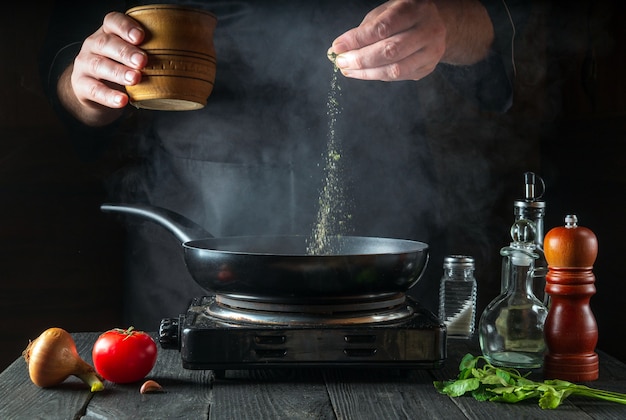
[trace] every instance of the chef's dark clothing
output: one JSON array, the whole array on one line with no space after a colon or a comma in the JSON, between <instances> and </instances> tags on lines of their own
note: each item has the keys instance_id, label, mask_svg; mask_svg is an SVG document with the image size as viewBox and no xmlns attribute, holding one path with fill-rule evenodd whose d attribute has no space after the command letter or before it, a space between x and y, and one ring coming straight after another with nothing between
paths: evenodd
<instances>
[{"instance_id":1,"label":"chef's dark clothing","mask_svg":"<svg viewBox=\"0 0 626 420\"><path fill-rule=\"evenodd\" d=\"M83 127L60 110L78 150L86 159L98 159L101 153L118 155L126 163L104 179L110 202L147 203L170 209L194 221L216 236L280 234L310 234L315 222L319 194L324 181L324 155L329 137L328 96L334 69L325 54L334 38L360 23L364 15L381 2L363 1L288 1L184 2L180 4L211 10L219 18L214 40L218 65L214 89L205 108L185 113L129 109L122 120L102 130ZM419 82L382 82L353 80L339 76L341 110L334 137L341 142L342 177L350 204L351 232L356 235L414 239L429 243L431 251L430 273L411 291L431 310L436 306L438 270L444 254L457 251L451 248L463 227L474 229L489 226L489 199L476 206L466 202L441 208L449 189L488 191L489 168L482 156L464 171L459 164L474 156L458 156L484 152L485 147L469 132L463 142L477 145L450 150L431 146L447 140L430 132L424 108L436 109L446 95L457 95L466 101L465 107L490 112L504 112L512 104L511 21L501 1L485 2L495 24L497 40L490 56L478 65L458 68L441 64L434 74ZM184 312L191 297L209 293L197 286L185 268L181 244L162 227L132 217L124 219L128 225L124 315L125 324L154 331L161 319ZM86 3L58 2L50 22L50 34L42 55L42 74L53 103L57 78L76 55L83 40L100 26L105 13L111 10L124 11L138 2L104 2ZM477 255L496 253L502 241L487 245L483 237L463 250ZM512 9L514 19L525 15ZM450 112L450 125L456 114Z\"/></svg>"}]
</instances>

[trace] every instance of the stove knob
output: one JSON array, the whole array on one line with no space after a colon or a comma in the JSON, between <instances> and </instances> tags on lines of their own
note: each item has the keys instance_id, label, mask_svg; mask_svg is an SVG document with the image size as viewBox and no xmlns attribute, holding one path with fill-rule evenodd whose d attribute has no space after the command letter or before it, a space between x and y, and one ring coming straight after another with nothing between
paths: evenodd
<instances>
[{"instance_id":1,"label":"stove knob","mask_svg":"<svg viewBox=\"0 0 626 420\"><path fill-rule=\"evenodd\" d=\"M163 349L180 349L180 336L179 332L180 322L179 318L166 318L162 319L159 330L159 335L158 339L160 344Z\"/></svg>"}]
</instances>

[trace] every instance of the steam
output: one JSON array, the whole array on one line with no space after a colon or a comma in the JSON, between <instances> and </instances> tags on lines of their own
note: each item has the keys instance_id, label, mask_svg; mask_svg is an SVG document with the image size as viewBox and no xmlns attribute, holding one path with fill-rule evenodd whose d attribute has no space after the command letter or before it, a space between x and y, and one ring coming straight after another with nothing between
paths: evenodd
<instances>
[{"instance_id":1,"label":"steam","mask_svg":"<svg viewBox=\"0 0 626 420\"><path fill-rule=\"evenodd\" d=\"M347 21L355 27L374 5L361 2L273 2L248 3L229 9L222 19L215 3L218 20L215 39L218 66L214 90L205 109L182 113L150 112L141 123L147 133L139 145L149 157L150 168L128 172L124 180L131 189L128 201L145 201L174 210L203 226L215 236L290 234L309 235L315 224L324 180L325 155L328 136L327 95L333 72L325 53L335 37L348 29ZM525 138L524 129L506 117L486 119L473 102L467 100L438 72L419 82L373 82L341 78L341 113L334 128L342 143L341 161L348 199L352 202L350 222L356 235L413 239L430 244L431 257L425 278L414 289L420 300L435 309L442 257L455 252L475 256L477 278L493 285L499 281L499 248L508 242L508 228L513 219L511 203L517 196L515 188L522 173L537 167L527 165L533 144Z\"/></svg>"}]
</instances>

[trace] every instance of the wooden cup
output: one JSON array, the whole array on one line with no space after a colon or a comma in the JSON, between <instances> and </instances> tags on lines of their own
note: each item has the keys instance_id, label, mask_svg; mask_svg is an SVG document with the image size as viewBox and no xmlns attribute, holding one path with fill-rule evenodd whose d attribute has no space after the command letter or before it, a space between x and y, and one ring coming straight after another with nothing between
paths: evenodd
<instances>
[{"instance_id":1,"label":"wooden cup","mask_svg":"<svg viewBox=\"0 0 626 420\"><path fill-rule=\"evenodd\" d=\"M126 87L131 104L139 108L158 110L193 110L203 108L212 91L216 73L216 60L213 35L217 22L216 16L209 12L175 5L156 4L136 7L129 9L126 14L139 22L146 32L144 42L139 46L148 53L148 63L142 71L142 80L139 84Z\"/></svg>"}]
</instances>

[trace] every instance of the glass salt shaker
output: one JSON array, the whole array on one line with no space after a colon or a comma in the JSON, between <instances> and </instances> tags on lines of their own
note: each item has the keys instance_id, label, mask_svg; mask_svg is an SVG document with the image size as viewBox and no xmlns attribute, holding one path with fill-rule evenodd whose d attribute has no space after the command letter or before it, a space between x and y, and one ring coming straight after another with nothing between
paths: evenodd
<instances>
[{"instance_id":1,"label":"glass salt shaker","mask_svg":"<svg viewBox=\"0 0 626 420\"><path fill-rule=\"evenodd\" d=\"M509 247L502 248L500 252L503 257L504 276L503 281L507 286L507 290L494 299L485 309L479 321L479 342L484 357L493 365L518 368L537 368L542 366L546 346L543 334L544 325L549 309L533 294L534 262L539 256L536 252L535 238L536 228L531 220L519 219L512 225L511 232L512 241Z\"/></svg>"},{"instance_id":2,"label":"glass salt shaker","mask_svg":"<svg viewBox=\"0 0 626 420\"><path fill-rule=\"evenodd\" d=\"M444 272L440 286L439 318L443 321L447 328L447 336L451 338L471 338L474 332L477 296L477 284L474 275L475 266L473 257L462 255L452 255L444 258L443 268Z\"/></svg>"}]
</instances>

